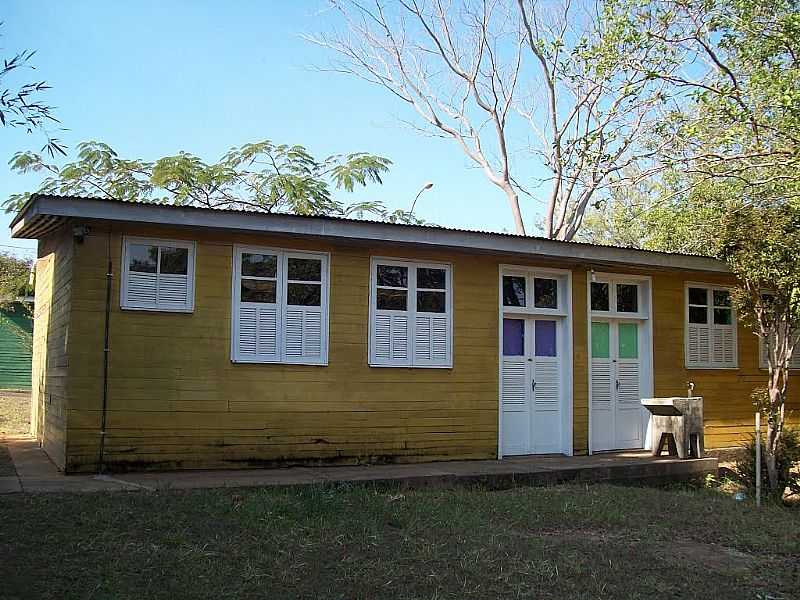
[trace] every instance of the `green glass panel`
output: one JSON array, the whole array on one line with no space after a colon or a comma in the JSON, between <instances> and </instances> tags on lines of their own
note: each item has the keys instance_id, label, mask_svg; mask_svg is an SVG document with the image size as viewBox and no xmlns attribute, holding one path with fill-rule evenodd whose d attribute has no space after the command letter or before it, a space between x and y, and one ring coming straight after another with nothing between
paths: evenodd
<instances>
[{"instance_id":1,"label":"green glass panel","mask_svg":"<svg viewBox=\"0 0 800 600\"><path fill-rule=\"evenodd\" d=\"M592 358L609 358L610 354L609 353L609 323L605 322L593 322L591 326L591 338Z\"/></svg>"},{"instance_id":2,"label":"green glass panel","mask_svg":"<svg viewBox=\"0 0 800 600\"><path fill-rule=\"evenodd\" d=\"M634 359L638 358L638 325L634 323L619 323L618 327L619 349L619 359Z\"/></svg>"}]
</instances>

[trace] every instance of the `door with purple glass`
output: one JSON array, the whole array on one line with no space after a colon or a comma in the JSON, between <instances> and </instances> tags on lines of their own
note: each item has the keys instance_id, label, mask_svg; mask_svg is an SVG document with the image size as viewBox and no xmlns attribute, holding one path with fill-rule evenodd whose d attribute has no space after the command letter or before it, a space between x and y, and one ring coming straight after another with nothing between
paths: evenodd
<instances>
[{"instance_id":1,"label":"door with purple glass","mask_svg":"<svg viewBox=\"0 0 800 600\"><path fill-rule=\"evenodd\" d=\"M502 400L502 451L504 455L512 455L560 452L561 410L561 358L559 348L559 321L552 319L541 319L530 317L515 317L503 318L502 342L501 396Z\"/></svg>"},{"instance_id":2,"label":"door with purple glass","mask_svg":"<svg viewBox=\"0 0 800 600\"><path fill-rule=\"evenodd\" d=\"M534 337L534 359L532 363L532 376L534 381L532 403L533 414L532 427L532 454L557 453L561 451L560 433L561 429L561 358L558 351L558 321L551 319L537 319L533 321Z\"/></svg>"},{"instance_id":3,"label":"door with purple glass","mask_svg":"<svg viewBox=\"0 0 800 600\"><path fill-rule=\"evenodd\" d=\"M529 454L530 450L530 433L531 414L530 397L531 391L530 380L531 363L530 336L528 320L524 318L504 318L502 334L501 394L502 404L502 454L507 455Z\"/></svg>"}]
</instances>

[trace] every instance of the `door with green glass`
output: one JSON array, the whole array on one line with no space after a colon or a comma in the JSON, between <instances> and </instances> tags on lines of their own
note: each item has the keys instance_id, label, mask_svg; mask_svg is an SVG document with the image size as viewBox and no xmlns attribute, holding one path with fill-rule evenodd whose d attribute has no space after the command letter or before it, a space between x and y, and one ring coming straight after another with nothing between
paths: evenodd
<instances>
[{"instance_id":1,"label":"door with green glass","mask_svg":"<svg viewBox=\"0 0 800 600\"><path fill-rule=\"evenodd\" d=\"M639 448L643 447L644 438L641 400L640 396L642 369L639 347L642 324L637 321L610 319L593 319L591 326L591 389L592 447L593 451Z\"/></svg>"}]
</instances>

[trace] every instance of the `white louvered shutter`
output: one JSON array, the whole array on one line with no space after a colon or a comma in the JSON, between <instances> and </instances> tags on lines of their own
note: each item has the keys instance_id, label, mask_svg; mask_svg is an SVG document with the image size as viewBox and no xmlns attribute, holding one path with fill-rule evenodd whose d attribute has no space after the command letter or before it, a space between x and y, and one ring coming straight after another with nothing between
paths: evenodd
<instances>
[{"instance_id":1,"label":"white louvered shutter","mask_svg":"<svg viewBox=\"0 0 800 600\"><path fill-rule=\"evenodd\" d=\"M502 440L503 446L502 450L504 455L513 455L526 454L530 452L530 404L528 400L527 371L529 364L523 356L502 357L501 386L502 412Z\"/></svg>"},{"instance_id":2,"label":"white louvered shutter","mask_svg":"<svg viewBox=\"0 0 800 600\"><path fill-rule=\"evenodd\" d=\"M712 341L711 348L711 362L715 365L721 366L726 365L731 365L735 363L735 339L733 329L729 327L721 327L717 326L712 329L711 336Z\"/></svg>"},{"instance_id":3,"label":"white louvered shutter","mask_svg":"<svg viewBox=\"0 0 800 600\"><path fill-rule=\"evenodd\" d=\"M692 366L701 366L708 365L711 361L711 338L709 326L690 323L687 329L687 365Z\"/></svg>"},{"instance_id":4,"label":"white louvered shutter","mask_svg":"<svg viewBox=\"0 0 800 600\"><path fill-rule=\"evenodd\" d=\"M445 365L450 364L449 334L450 326L448 314L434 314L418 313L415 318L414 343L414 364Z\"/></svg>"},{"instance_id":5,"label":"white louvered shutter","mask_svg":"<svg viewBox=\"0 0 800 600\"><path fill-rule=\"evenodd\" d=\"M275 305L256 306L252 304L247 304L239 307L237 321L237 356L240 360L249 361L275 361L279 360L278 335L278 311Z\"/></svg>"},{"instance_id":6,"label":"white louvered shutter","mask_svg":"<svg viewBox=\"0 0 800 600\"><path fill-rule=\"evenodd\" d=\"M590 381L591 393L592 439L592 448L596 451L609 450L615 448L614 431L614 414L612 402L613 396L612 386L615 378L614 365L609 358L591 358L591 377Z\"/></svg>"},{"instance_id":7,"label":"white louvered shutter","mask_svg":"<svg viewBox=\"0 0 800 600\"><path fill-rule=\"evenodd\" d=\"M154 239L132 238L125 237L122 266L121 308L131 309L182 312L192 312L194 301L194 276L195 244L190 242ZM185 250L186 256L185 273L166 272L162 273L162 253L165 248ZM136 260L132 260L136 249L140 252L144 248L157 253L151 257L148 265L149 269L133 268Z\"/></svg>"},{"instance_id":8,"label":"white louvered shutter","mask_svg":"<svg viewBox=\"0 0 800 600\"><path fill-rule=\"evenodd\" d=\"M559 357L538 357L534 358L533 376L535 383L533 387L533 405L534 415L533 419L532 446L531 450L535 453L552 453L560 451L560 441L558 433L561 429L560 420L560 380Z\"/></svg>"},{"instance_id":9,"label":"white louvered shutter","mask_svg":"<svg viewBox=\"0 0 800 600\"><path fill-rule=\"evenodd\" d=\"M617 394L617 399L618 403L626 403L634 405L639 409L641 397L640 394L640 375L639 368L640 364L638 359L629 361L620 360L617 366L617 379L618 383Z\"/></svg>"},{"instance_id":10,"label":"white louvered shutter","mask_svg":"<svg viewBox=\"0 0 800 600\"><path fill-rule=\"evenodd\" d=\"M373 323L374 362L382 364L410 364L408 315L404 314L376 313Z\"/></svg>"},{"instance_id":11,"label":"white louvered shutter","mask_svg":"<svg viewBox=\"0 0 800 600\"><path fill-rule=\"evenodd\" d=\"M760 368L764 369L768 368L767 344L759 337L760 361ZM790 369L800 369L800 344L796 343L789 365L790 365Z\"/></svg>"},{"instance_id":12,"label":"white louvered shutter","mask_svg":"<svg viewBox=\"0 0 800 600\"><path fill-rule=\"evenodd\" d=\"M603 404L610 405L611 400L612 370L612 365L610 361L606 359L592 359L591 383L592 403L594 404L598 403Z\"/></svg>"},{"instance_id":13,"label":"white louvered shutter","mask_svg":"<svg viewBox=\"0 0 800 600\"><path fill-rule=\"evenodd\" d=\"M157 284L156 303L160 309L182 309L186 307L188 303L189 289L189 279L188 275L167 274L159 274Z\"/></svg>"},{"instance_id":14,"label":"white louvered shutter","mask_svg":"<svg viewBox=\"0 0 800 600\"><path fill-rule=\"evenodd\" d=\"M287 361L306 362L323 361L323 312L320 307L290 306L285 310L284 325L285 357Z\"/></svg>"},{"instance_id":15,"label":"white louvered shutter","mask_svg":"<svg viewBox=\"0 0 800 600\"><path fill-rule=\"evenodd\" d=\"M158 285L158 275L154 273L127 272L127 283L126 296L123 303L126 307L133 308L155 308L156 304Z\"/></svg>"}]
</instances>

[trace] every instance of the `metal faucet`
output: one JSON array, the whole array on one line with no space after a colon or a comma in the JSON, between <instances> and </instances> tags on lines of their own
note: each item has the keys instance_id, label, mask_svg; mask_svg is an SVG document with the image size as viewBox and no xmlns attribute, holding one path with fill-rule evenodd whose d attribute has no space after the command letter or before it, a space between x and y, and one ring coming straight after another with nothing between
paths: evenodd
<instances>
[{"instance_id":1,"label":"metal faucet","mask_svg":"<svg viewBox=\"0 0 800 600\"><path fill-rule=\"evenodd\" d=\"M688 399L693 397L693 392L695 385L693 381L689 381L688 383L687 381L687 389L688 387L687 395Z\"/></svg>"}]
</instances>

